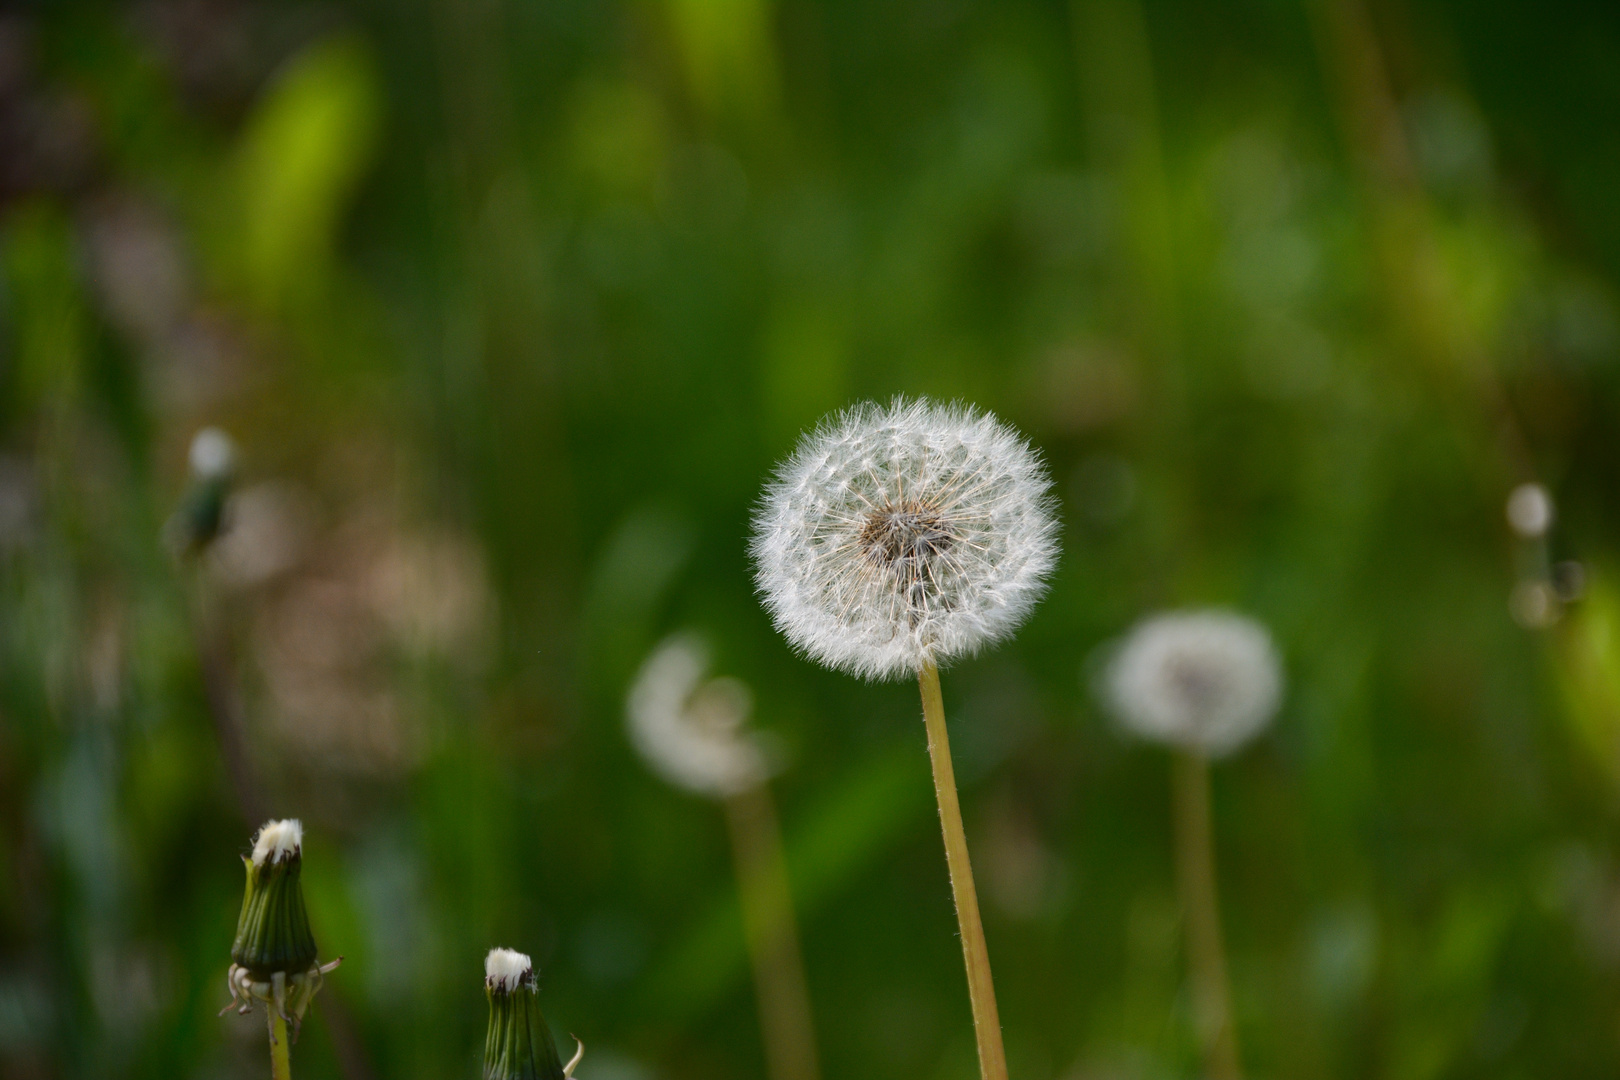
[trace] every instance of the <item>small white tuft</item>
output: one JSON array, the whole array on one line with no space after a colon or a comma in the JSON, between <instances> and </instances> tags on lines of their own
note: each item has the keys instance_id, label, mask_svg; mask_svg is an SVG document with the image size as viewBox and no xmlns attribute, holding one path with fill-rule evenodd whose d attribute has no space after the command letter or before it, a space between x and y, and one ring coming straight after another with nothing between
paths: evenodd
<instances>
[{"instance_id":1,"label":"small white tuft","mask_svg":"<svg viewBox=\"0 0 1620 1080\"><path fill-rule=\"evenodd\" d=\"M259 831L255 839L251 860L255 866L262 866L266 863L288 858L301 853L302 825L298 819L270 820Z\"/></svg>"},{"instance_id":2,"label":"small white tuft","mask_svg":"<svg viewBox=\"0 0 1620 1080\"><path fill-rule=\"evenodd\" d=\"M1555 515L1554 505L1550 494L1545 487L1537 483L1523 483L1513 490L1506 505L1506 516L1514 531L1525 538L1533 539L1543 536L1552 525Z\"/></svg>"},{"instance_id":3,"label":"small white tuft","mask_svg":"<svg viewBox=\"0 0 1620 1080\"><path fill-rule=\"evenodd\" d=\"M532 962L528 955L507 948L494 948L486 955L485 968L487 986L499 992L510 992L532 978Z\"/></svg>"},{"instance_id":4,"label":"small white tuft","mask_svg":"<svg viewBox=\"0 0 1620 1080\"><path fill-rule=\"evenodd\" d=\"M1231 612L1208 610L1161 614L1140 622L1116 653L1106 672L1105 689L1111 707L1125 726L1139 736L1196 749L1216 757L1229 753L1256 735L1270 721L1279 704L1283 687L1281 666L1266 629L1255 620Z\"/></svg>"},{"instance_id":5,"label":"small white tuft","mask_svg":"<svg viewBox=\"0 0 1620 1080\"><path fill-rule=\"evenodd\" d=\"M228 477L234 469L236 456L235 445L228 435L217 427L207 427L197 432L189 447L189 465L194 476L202 480L216 480Z\"/></svg>"},{"instance_id":6,"label":"small white tuft","mask_svg":"<svg viewBox=\"0 0 1620 1080\"><path fill-rule=\"evenodd\" d=\"M708 650L696 634L680 634L667 639L646 659L627 697L627 720L632 743L649 766L667 781L698 794L725 797L764 783L770 772L767 755L745 729L752 707L752 696L746 685L733 678L708 679Z\"/></svg>"},{"instance_id":7,"label":"small white tuft","mask_svg":"<svg viewBox=\"0 0 1620 1080\"><path fill-rule=\"evenodd\" d=\"M887 408L866 402L832 418L804 437L765 491L751 544L758 588L778 630L803 652L822 664L868 678L896 677L966 654L1011 635L1038 603L1057 558L1057 529L1048 476L1022 436L989 414L967 407L896 398Z\"/></svg>"}]
</instances>

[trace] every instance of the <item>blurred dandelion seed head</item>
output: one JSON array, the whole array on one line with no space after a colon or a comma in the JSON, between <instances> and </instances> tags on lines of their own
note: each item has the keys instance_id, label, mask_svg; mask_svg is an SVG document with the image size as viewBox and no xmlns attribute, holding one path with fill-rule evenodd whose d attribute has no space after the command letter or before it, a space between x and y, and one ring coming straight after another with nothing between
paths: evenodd
<instances>
[{"instance_id":1,"label":"blurred dandelion seed head","mask_svg":"<svg viewBox=\"0 0 1620 1080\"><path fill-rule=\"evenodd\" d=\"M1557 623L1562 615L1562 599L1552 582L1537 578L1520 581L1516 584L1509 595L1509 611L1516 622L1524 628L1534 630L1545 629Z\"/></svg>"},{"instance_id":2,"label":"blurred dandelion seed head","mask_svg":"<svg viewBox=\"0 0 1620 1080\"><path fill-rule=\"evenodd\" d=\"M1551 567L1550 582L1559 600L1565 603L1573 603L1579 600L1586 594L1586 571L1584 565L1575 560L1562 560Z\"/></svg>"},{"instance_id":3,"label":"blurred dandelion seed head","mask_svg":"<svg viewBox=\"0 0 1620 1080\"><path fill-rule=\"evenodd\" d=\"M500 993L509 993L533 979L532 961L528 955L507 948L493 948L487 954L485 962L486 987Z\"/></svg>"},{"instance_id":4,"label":"blurred dandelion seed head","mask_svg":"<svg viewBox=\"0 0 1620 1080\"><path fill-rule=\"evenodd\" d=\"M300 819L287 819L268 821L259 831L255 839L251 860L254 866L264 866L267 862L272 863L300 855L303 829Z\"/></svg>"},{"instance_id":5,"label":"blurred dandelion seed head","mask_svg":"<svg viewBox=\"0 0 1620 1080\"><path fill-rule=\"evenodd\" d=\"M1534 482L1521 484L1512 491L1506 505L1506 516L1513 530L1522 537L1532 539L1544 536L1553 523L1555 511L1551 495L1543 485Z\"/></svg>"},{"instance_id":6,"label":"blurred dandelion seed head","mask_svg":"<svg viewBox=\"0 0 1620 1080\"><path fill-rule=\"evenodd\" d=\"M836 416L805 436L764 493L751 545L758 586L776 626L793 645L820 663L866 678L909 675L927 663L948 661L1010 636L1038 603L1057 557L1057 528L1047 472L1024 438L990 414L966 407L897 399L886 408L867 402Z\"/></svg>"},{"instance_id":7,"label":"blurred dandelion seed head","mask_svg":"<svg viewBox=\"0 0 1620 1080\"><path fill-rule=\"evenodd\" d=\"M219 538L210 551L211 568L231 588L246 589L267 584L300 565L316 531L316 514L310 494L285 482L260 483L232 495L231 503L231 527Z\"/></svg>"},{"instance_id":8,"label":"blurred dandelion seed head","mask_svg":"<svg viewBox=\"0 0 1620 1080\"><path fill-rule=\"evenodd\" d=\"M1160 614L1140 622L1119 648L1106 669L1103 686L1108 703L1126 728L1140 736L1221 756L1230 753L1258 734L1269 723L1279 704L1283 688L1282 668L1266 628L1254 620L1231 612L1209 610Z\"/></svg>"},{"instance_id":9,"label":"blurred dandelion seed head","mask_svg":"<svg viewBox=\"0 0 1620 1080\"><path fill-rule=\"evenodd\" d=\"M698 794L720 797L736 794L764 782L772 771L768 754L746 727L752 708L752 694L744 683L732 678L708 679L709 653L701 638L691 633L672 636L653 651L640 670L627 699L627 718L632 743L651 769L671 783Z\"/></svg>"},{"instance_id":10,"label":"blurred dandelion seed head","mask_svg":"<svg viewBox=\"0 0 1620 1080\"><path fill-rule=\"evenodd\" d=\"M211 481L227 479L233 473L236 459L236 450L233 441L220 428L208 427L197 432L190 445L188 459L191 472L198 480Z\"/></svg>"}]
</instances>

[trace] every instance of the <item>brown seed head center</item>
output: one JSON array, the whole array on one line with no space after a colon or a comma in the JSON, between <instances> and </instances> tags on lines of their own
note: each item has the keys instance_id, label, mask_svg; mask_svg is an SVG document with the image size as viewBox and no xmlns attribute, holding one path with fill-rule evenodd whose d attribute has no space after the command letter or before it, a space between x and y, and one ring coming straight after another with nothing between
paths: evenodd
<instances>
[{"instance_id":1,"label":"brown seed head center","mask_svg":"<svg viewBox=\"0 0 1620 1080\"><path fill-rule=\"evenodd\" d=\"M905 502L894 506L878 508L869 513L860 533L860 543L869 558L886 568L903 566L913 568L947 552L956 542L958 538L942 514L932 507L920 503Z\"/></svg>"},{"instance_id":2,"label":"brown seed head center","mask_svg":"<svg viewBox=\"0 0 1620 1080\"><path fill-rule=\"evenodd\" d=\"M1205 711L1215 707L1228 695L1228 680L1224 673L1208 664L1184 657L1178 657L1171 660L1168 666L1168 677L1185 703L1196 710Z\"/></svg>"}]
</instances>

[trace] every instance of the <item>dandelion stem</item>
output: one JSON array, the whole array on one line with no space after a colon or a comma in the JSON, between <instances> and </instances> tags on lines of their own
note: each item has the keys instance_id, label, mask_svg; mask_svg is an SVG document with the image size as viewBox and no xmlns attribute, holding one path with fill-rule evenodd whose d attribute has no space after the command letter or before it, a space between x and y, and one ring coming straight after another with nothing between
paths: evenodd
<instances>
[{"instance_id":1,"label":"dandelion stem","mask_svg":"<svg viewBox=\"0 0 1620 1080\"><path fill-rule=\"evenodd\" d=\"M269 1020L272 1067L272 1080L291 1080L289 1045L286 1022L273 1005L266 1005Z\"/></svg>"},{"instance_id":2,"label":"dandelion stem","mask_svg":"<svg viewBox=\"0 0 1620 1080\"><path fill-rule=\"evenodd\" d=\"M812 1015L776 813L767 787L760 783L724 800L736 866L745 932L753 968L762 1036L771 1080L819 1080L819 1070Z\"/></svg>"},{"instance_id":3,"label":"dandelion stem","mask_svg":"<svg viewBox=\"0 0 1620 1080\"><path fill-rule=\"evenodd\" d=\"M1007 1069L989 959L969 857L951 759L937 667L929 661L918 672L929 751L945 843L947 861L961 935L982 1080L1007 1080Z\"/></svg>"},{"instance_id":4,"label":"dandelion stem","mask_svg":"<svg viewBox=\"0 0 1620 1080\"><path fill-rule=\"evenodd\" d=\"M1173 763L1173 794L1176 840L1177 873L1188 954L1195 1023L1208 1076L1215 1080L1241 1080L1242 1073L1231 1004L1219 915L1211 819L1208 759L1200 752L1177 749Z\"/></svg>"}]
</instances>

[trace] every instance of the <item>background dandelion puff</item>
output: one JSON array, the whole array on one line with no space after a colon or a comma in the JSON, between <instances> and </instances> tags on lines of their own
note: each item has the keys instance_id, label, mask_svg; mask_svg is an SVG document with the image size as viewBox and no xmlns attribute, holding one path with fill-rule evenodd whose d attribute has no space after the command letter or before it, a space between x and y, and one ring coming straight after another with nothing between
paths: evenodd
<instances>
[{"instance_id":1,"label":"background dandelion puff","mask_svg":"<svg viewBox=\"0 0 1620 1080\"><path fill-rule=\"evenodd\" d=\"M1103 690L1108 704L1126 728L1139 736L1220 756L1232 752L1259 733L1269 723L1279 704L1284 684L1281 666L1266 628L1253 619L1227 611L1207 610L1161 614L1141 621L1120 646L1105 670Z\"/></svg>"},{"instance_id":2,"label":"background dandelion puff","mask_svg":"<svg viewBox=\"0 0 1620 1080\"><path fill-rule=\"evenodd\" d=\"M767 754L745 726L752 710L752 696L746 685L733 678L707 679L709 660L707 646L698 635L687 633L668 637L645 661L627 697L627 720L632 743L649 766L671 784L707 796L728 796L758 785L769 777L771 770Z\"/></svg>"}]
</instances>

